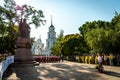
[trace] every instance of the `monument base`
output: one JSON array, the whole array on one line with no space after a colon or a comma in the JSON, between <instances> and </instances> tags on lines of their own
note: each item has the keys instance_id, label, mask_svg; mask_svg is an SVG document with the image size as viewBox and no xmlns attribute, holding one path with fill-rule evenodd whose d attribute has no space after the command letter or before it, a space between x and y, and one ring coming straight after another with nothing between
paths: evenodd
<instances>
[{"instance_id":1,"label":"monument base","mask_svg":"<svg viewBox=\"0 0 120 80\"><path fill-rule=\"evenodd\" d=\"M9 71L6 71L6 74L4 74L3 80L40 80L39 76L40 78L40 76L34 66L29 66L25 67L9 67Z\"/></svg>"},{"instance_id":2,"label":"monument base","mask_svg":"<svg viewBox=\"0 0 120 80\"><path fill-rule=\"evenodd\" d=\"M32 62L15 62L9 66L16 67L25 67L34 66L38 66L39 64L39 62L34 61Z\"/></svg>"},{"instance_id":3,"label":"monument base","mask_svg":"<svg viewBox=\"0 0 120 80\"><path fill-rule=\"evenodd\" d=\"M20 62L33 61L34 60L32 54L31 49L22 48L18 48L17 50L16 48L16 53L14 58L14 62Z\"/></svg>"},{"instance_id":4,"label":"monument base","mask_svg":"<svg viewBox=\"0 0 120 80\"><path fill-rule=\"evenodd\" d=\"M25 66L35 66L40 64L34 60L33 57L32 52L31 54L31 49L22 48L18 48L17 50L16 48L16 53L14 57L14 63L10 66L17 66L19 67L22 66L20 67Z\"/></svg>"}]
</instances>

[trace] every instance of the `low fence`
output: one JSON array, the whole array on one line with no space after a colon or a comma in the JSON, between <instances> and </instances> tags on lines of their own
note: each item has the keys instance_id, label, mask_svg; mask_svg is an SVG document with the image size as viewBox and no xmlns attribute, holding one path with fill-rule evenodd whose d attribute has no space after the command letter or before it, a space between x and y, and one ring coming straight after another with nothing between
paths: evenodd
<instances>
[{"instance_id":1,"label":"low fence","mask_svg":"<svg viewBox=\"0 0 120 80\"><path fill-rule=\"evenodd\" d=\"M14 56L9 56L5 59L7 60L2 61L0 64L0 80L2 80L3 74L10 64L14 63Z\"/></svg>"}]
</instances>

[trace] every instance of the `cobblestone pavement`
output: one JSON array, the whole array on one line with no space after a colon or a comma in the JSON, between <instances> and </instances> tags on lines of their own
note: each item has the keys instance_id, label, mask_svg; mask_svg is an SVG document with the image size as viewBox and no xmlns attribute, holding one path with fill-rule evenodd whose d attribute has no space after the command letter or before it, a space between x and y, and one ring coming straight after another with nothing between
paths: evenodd
<instances>
[{"instance_id":1,"label":"cobblestone pavement","mask_svg":"<svg viewBox=\"0 0 120 80\"><path fill-rule=\"evenodd\" d=\"M104 66L104 73L100 73L96 70L98 69L95 69L95 65L91 64L86 64L73 62L63 61L65 62L55 63L42 63L38 66L35 67L38 73L39 80L120 80L120 67L106 66ZM15 73L14 72L10 75L9 76L9 77L2 79L5 80L3 79L8 80L23 80L18 78L17 78ZM28 78L25 78L25 80L28 80ZM8 70L8 74L9 72L11 70ZM34 77L34 72L33 75Z\"/></svg>"},{"instance_id":2,"label":"cobblestone pavement","mask_svg":"<svg viewBox=\"0 0 120 80\"><path fill-rule=\"evenodd\" d=\"M41 63L37 68L36 66L38 73L39 71L40 79L43 80L120 80L120 67L114 67L108 66L104 66L104 73L100 73L96 70L98 69L95 69L95 65L90 64L86 64L71 62L66 62L66 61L62 63Z\"/></svg>"}]
</instances>

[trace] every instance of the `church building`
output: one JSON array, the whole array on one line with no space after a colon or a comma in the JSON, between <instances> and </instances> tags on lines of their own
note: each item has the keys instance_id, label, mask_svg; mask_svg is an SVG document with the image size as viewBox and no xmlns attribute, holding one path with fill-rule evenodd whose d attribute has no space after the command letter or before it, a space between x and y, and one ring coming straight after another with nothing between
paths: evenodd
<instances>
[{"instance_id":1,"label":"church building","mask_svg":"<svg viewBox=\"0 0 120 80\"><path fill-rule=\"evenodd\" d=\"M42 54L45 55L50 55L51 53L51 49L55 43L56 39L56 36L55 27L53 26L52 19L51 17L51 24L49 28L48 35L47 33L46 45L45 50L42 51Z\"/></svg>"},{"instance_id":2,"label":"church building","mask_svg":"<svg viewBox=\"0 0 120 80\"><path fill-rule=\"evenodd\" d=\"M49 27L49 31L47 37L48 35L48 39L46 39L46 49L51 49L51 47L55 44L56 36L55 28L52 23L52 18L51 20L51 26Z\"/></svg>"},{"instance_id":3,"label":"church building","mask_svg":"<svg viewBox=\"0 0 120 80\"><path fill-rule=\"evenodd\" d=\"M42 55L42 52L44 44L42 43L41 36L38 40L37 38L37 41L34 42L31 49L33 55Z\"/></svg>"}]
</instances>

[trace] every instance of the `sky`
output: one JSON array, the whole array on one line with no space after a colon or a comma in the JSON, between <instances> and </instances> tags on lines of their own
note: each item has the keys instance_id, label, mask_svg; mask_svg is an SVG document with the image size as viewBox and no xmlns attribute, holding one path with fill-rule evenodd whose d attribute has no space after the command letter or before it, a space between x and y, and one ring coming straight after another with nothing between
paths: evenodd
<instances>
[{"instance_id":1,"label":"sky","mask_svg":"<svg viewBox=\"0 0 120 80\"><path fill-rule=\"evenodd\" d=\"M78 28L87 21L101 20L106 21L111 21L111 19L115 16L114 12L116 11L120 13L120 0L15 0L18 5L21 5L26 4L35 7L35 9L40 10L42 10L44 14L45 18L47 21L47 22L43 27L43 25L36 29L35 30L35 26L30 26L31 28L31 37L35 37L37 40L40 36L43 43L46 44L47 35L49 26L51 25L51 15L52 17L53 25L54 25L56 33L56 37L60 32L60 30L64 30L64 35L71 34L79 33L79 32ZM4 0L0 0L0 5L3 1Z\"/></svg>"}]
</instances>

